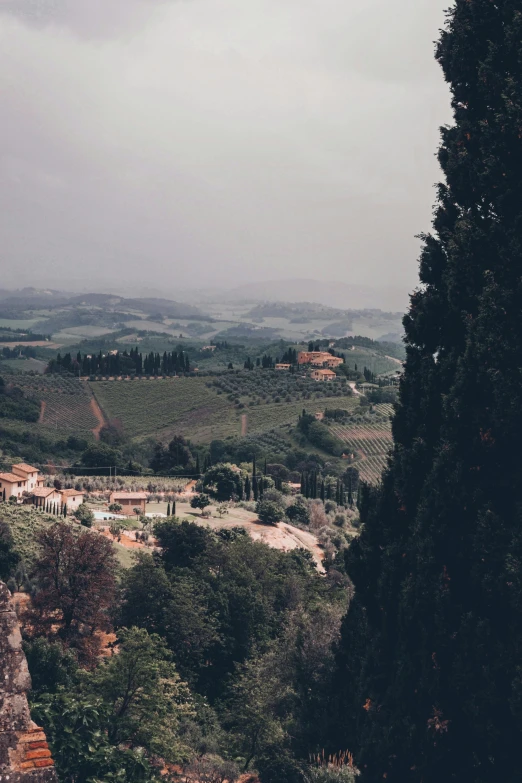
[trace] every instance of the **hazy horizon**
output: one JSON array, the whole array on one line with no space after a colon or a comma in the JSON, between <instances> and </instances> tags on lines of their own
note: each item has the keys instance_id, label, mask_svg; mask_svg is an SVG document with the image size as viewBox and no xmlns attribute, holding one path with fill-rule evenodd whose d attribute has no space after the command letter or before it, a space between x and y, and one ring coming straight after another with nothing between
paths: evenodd
<instances>
[{"instance_id":1,"label":"hazy horizon","mask_svg":"<svg viewBox=\"0 0 522 783\"><path fill-rule=\"evenodd\" d=\"M258 0L0 0L0 142L0 215L2 287L44 286L66 290L151 289L173 298L177 289L233 288L253 282L320 279L407 293L417 284L418 233L429 229L439 171L435 157L439 126L450 120L449 94L432 52L447 2L436 0L429 9L411 0L400 0L393 8L383 0L352 3Z\"/></svg>"}]
</instances>

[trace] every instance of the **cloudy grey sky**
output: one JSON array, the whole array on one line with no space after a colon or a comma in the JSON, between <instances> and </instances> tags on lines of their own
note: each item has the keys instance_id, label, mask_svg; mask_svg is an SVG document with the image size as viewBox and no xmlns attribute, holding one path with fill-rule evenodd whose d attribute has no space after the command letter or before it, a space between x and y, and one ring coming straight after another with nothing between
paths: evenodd
<instances>
[{"instance_id":1,"label":"cloudy grey sky","mask_svg":"<svg viewBox=\"0 0 522 783\"><path fill-rule=\"evenodd\" d=\"M438 171L434 154L438 141L438 126L450 120L448 91L432 52L448 0L55 0L0 0L0 287L33 284L96 289L119 284L154 286L173 296L178 286L232 285L255 280L325 277L346 282L413 287L416 281L418 244L413 235L429 227Z\"/></svg>"}]
</instances>

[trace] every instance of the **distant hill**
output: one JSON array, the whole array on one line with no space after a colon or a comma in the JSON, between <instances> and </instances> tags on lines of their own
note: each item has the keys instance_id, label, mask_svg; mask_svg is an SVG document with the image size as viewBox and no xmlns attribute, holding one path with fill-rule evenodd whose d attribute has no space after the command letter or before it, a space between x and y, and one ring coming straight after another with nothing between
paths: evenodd
<instances>
[{"instance_id":1,"label":"distant hill","mask_svg":"<svg viewBox=\"0 0 522 783\"><path fill-rule=\"evenodd\" d=\"M244 301L260 302L264 301L281 302L313 302L341 309L373 309L388 312L404 312L408 305L408 293L407 289L376 286L375 287L343 283L338 281L305 279L286 279L284 280L244 284L225 292L211 295L212 300L225 302Z\"/></svg>"}]
</instances>

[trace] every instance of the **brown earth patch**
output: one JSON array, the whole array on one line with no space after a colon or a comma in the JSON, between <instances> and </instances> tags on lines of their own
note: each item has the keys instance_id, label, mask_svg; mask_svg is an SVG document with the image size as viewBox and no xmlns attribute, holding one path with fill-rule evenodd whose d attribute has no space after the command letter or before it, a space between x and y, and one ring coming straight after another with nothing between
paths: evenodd
<instances>
[{"instance_id":1,"label":"brown earth patch","mask_svg":"<svg viewBox=\"0 0 522 783\"><path fill-rule=\"evenodd\" d=\"M39 416L38 423L41 424L43 423L45 414L46 406L46 402L42 400L41 403L40 412Z\"/></svg>"},{"instance_id":2,"label":"brown earth patch","mask_svg":"<svg viewBox=\"0 0 522 783\"><path fill-rule=\"evenodd\" d=\"M104 416L102 411L98 403L94 397L92 397L90 403L90 407L92 412L98 421L98 425L92 429L93 435L98 442L100 438L100 432L102 428L106 424Z\"/></svg>"}]
</instances>

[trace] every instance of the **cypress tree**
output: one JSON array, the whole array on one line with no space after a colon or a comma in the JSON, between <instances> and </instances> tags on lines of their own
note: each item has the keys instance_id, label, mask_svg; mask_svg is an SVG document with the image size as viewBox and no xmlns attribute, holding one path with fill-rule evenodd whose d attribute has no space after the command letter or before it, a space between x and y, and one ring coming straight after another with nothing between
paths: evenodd
<instances>
[{"instance_id":1,"label":"cypress tree","mask_svg":"<svg viewBox=\"0 0 522 783\"><path fill-rule=\"evenodd\" d=\"M325 499L325 484L324 480L321 481L320 494L320 498L324 503Z\"/></svg>"},{"instance_id":2,"label":"cypress tree","mask_svg":"<svg viewBox=\"0 0 522 783\"><path fill-rule=\"evenodd\" d=\"M258 486L256 478L254 473L252 481L253 493L253 495L254 501L258 501L259 496L258 491Z\"/></svg>"},{"instance_id":3,"label":"cypress tree","mask_svg":"<svg viewBox=\"0 0 522 783\"><path fill-rule=\"evenodd\" d=\"M63 517L66 518L67 516L67 506L68 505L64 504L63 509Z\"/></svg>"},{"instance_id":4,"label":"cypress tree","mask_svg":"<svg viewBox=\"0 0 522 783\"><path fill-rule=\"evenodd\" d=\"M522 455L519 442L522 431L522 176L522 0L456 0L437 47L437 58L451 87L454 125L442 129L439 159L446 181L439 186L432 234L424 235L420 263L420 289L413 294L405 325L407 355L393 427L394 451L379 489L362 488L358 499L363 531L347 552L346 565L356 593L343 624L334 688L337 704L330 734L335 747L350 747L366 781L394 783L513 783L520 779L519 745L522 738L522 680L520 657L522 646Z\"/></svg>"},{"instance_id":5,"label":"cypress tree","mask_svg":"<svg viewBox=\"0 0 522 783\"><path fill-rule=\"evenodd\" d=\"M170 502L168 502L166 515L167 515L168 518L170 515L171 509Z\"/></svg>"},{"instance_id":6,"label":"cypress tree","mask_svg":"<svg viewBox=\"0 0 522 783\"><path fill-rule=\"evenodd\" d=\"M172 503L172 514L170 515L175 516L176 514L176 502L175 499Z\"/></svg>"},{"instance_id":7,"label":"cypress tree","mask_svg":"<svg viewBox=\"0 0 522 783\"><path fill-rule=\"evenodd\" d=\"M200 463L199 454L197 454L196 457L196 463L195 467L196 473L199 477L200 473Z\"/></svg>"},{"instance_id":8,"label":"cypress tree","mask_svg":"<svg viewBox=\"0 0 522 783\"><path fill-rule=\"evenodd\" d=\"M245 479L245 488L244 486L245 498L248 501L252 500L251 499L252 492L251 488L251 484L249 475L247 474L246 478Z\"/></svg>"}]
</instances>

